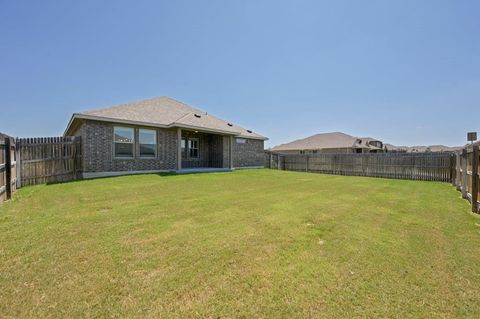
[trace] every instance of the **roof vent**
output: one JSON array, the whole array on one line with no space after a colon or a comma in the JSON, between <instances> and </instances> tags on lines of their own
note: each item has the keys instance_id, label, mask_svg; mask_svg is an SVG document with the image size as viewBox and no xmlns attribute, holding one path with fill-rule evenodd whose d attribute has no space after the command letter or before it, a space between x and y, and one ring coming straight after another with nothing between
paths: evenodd
<instances>
[{"instance_id":1,"label":"roof vent","mask_svg":"<svg viewBox=\"0 0 480 319\"><path fill-rule=\"evenodd\" d=\"M233 124L231 123L227 123L228 126L233 126Z\"/></svg>"},{"instance_id":2,"label":"roof vent","mask_svg":"<svg viewBox=\"0 0 480 319\"><path fill-rule=\"evenodd\" d=\"M247 130L248 133L252 133L252 131L251 130Z\"/></svg>"},{"instance_id":3,"label":"roof vent","mask_svg":"<svg viewBox=\"0 0 480 319\"><path fill-rule=\"evenodd\" d=\"M196 113L193 115L198 118L201 118L201 115Z\"/></svg>"}]
</instances>

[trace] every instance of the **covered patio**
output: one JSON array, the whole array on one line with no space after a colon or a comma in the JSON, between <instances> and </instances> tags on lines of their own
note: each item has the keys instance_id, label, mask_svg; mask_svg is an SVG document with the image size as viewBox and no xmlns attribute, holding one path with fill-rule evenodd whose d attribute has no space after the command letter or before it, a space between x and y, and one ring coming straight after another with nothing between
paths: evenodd
<instances>
[{"instance_id":1,"label":"covered patio","mask_svg":"<svg viewBox=\"0 0 480 319\"><path fill-rule=\"evenodd\" d=\"M177 172L189 172L203 170L211 171L212 169L219 170L227 170L232 169L233 165L232 146L232 136L228 135L205 132L194 130L188 130L179 128L177 132L178 143Z\"/></svg>"}]
</instances>

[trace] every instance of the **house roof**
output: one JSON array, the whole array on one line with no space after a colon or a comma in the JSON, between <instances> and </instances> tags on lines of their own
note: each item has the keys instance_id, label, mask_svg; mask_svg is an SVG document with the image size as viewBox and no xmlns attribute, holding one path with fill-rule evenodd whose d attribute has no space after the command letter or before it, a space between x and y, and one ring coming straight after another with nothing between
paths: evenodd
<instances>
[{"instance_id":1,"label":"house roof","mask_svg":"<svg viewBox=\"0 0 480 319\"><path fill-rule=\"evenodd\" d=\"M153 126L160 127L176 127L237 136L248 138L266 140L267 138L257 133L216 117L206 112L183 103L168 97L163 96L110 107L76 113L74 113L65 132L66 135L73 122L77 119L87 119L132 124Z\"/></svg>"},{"instance_id":2,"label":"house roof","mask_svg":"<svg viewBox=\"0 0 480 319\"><path fill-rule=\"evenodd\" d=\"M368 144L369 141L379 141L372 138L359 138L340 132L333 132L331 133L321 133L306 138L293 141L289 143L279 145L272 148L272 151L302 150L326 149L329 148L349 148L353 147L360 148L366 148L379 149Z\"/></svg>"}]
</instances>

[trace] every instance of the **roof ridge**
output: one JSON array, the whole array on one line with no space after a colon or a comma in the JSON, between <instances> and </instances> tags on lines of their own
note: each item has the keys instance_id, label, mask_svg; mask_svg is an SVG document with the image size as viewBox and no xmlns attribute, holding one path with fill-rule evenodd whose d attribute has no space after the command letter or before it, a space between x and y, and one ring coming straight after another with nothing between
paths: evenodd
<instances>
[{"instance_id":1,"label":"roof ridge","mask_svg":"<svg viewBox=\"0 0 480 319\"><path fill-rule=\"evenodd\" d=\"M183 102L171 97L167 96L161 96L161 98L164 98L175 102L183 105L196 111L198 111L202 113L208 114L207 112L202 110L198 108Z\"/></svg>"}]
</instances>

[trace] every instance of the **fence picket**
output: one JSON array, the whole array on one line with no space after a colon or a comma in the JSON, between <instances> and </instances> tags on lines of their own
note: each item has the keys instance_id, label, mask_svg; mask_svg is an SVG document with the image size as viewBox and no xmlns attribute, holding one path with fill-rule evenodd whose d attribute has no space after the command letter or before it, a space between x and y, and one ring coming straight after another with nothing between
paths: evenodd
<instances>
[{"instance_id":1,"label":"fence picket","mask_svg":"<svg viewBox=\"0 0 480 319\"><path fill-rule=\"evenodd\" d=\"M286 170L323 173L341 175L364 176L403 179L421 180L430 181L451 181L452 176L450 172L452 157L450 153L395 153L363 154L293 154L272 156L270 153L266 153L268 160L267 166L271 168L280 168Z\"/></svg>"},{"instance_id":2,"label":"fence picket","mask_svg":"<svg viewBox=\"0 0 480 319\"><path fill-rule=\"evenodd\" d=\"M17 140L18 153L21 157L19 163L19 175L22 186L33 185L44 183L62 182L77 179L78 175L76 163L80 161L81 155L81 142L80 138L64 137L40 137L38 138L22 138Z\"/></svg>"}]
</instances>

